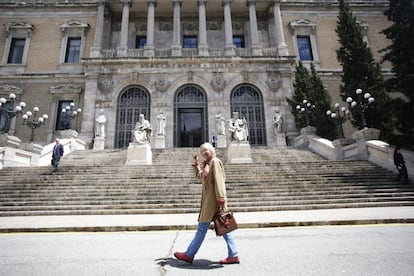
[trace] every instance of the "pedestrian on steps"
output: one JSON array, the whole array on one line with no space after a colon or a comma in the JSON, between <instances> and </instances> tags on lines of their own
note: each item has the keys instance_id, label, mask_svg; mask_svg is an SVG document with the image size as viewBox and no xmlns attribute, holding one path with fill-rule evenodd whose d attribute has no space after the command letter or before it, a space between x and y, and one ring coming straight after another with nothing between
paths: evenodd
<instances>
[{"instance_id":1,"label":"pedestrian on steps","mask_svg":"<svg viewBox=\"0 0 414 276\"><path fill-rule=\"evenodd\" d=\"M215 149L211 144L206 142L200 146L200 153L204 160L200 165L198 161L198 155L194 153L194 163L192 164L194 171L196 177L202 180L202 199L198 221L198 227L193 239L185 252L175 252L174 255L177 259L190 263L192 263L195 256L203 242L210 225L213 220L216 213L222 208L225 210L227 209L227 204L224 167L222 161L216 157ZM227 244L228 254L226 259L220 260L220 264L235 264L240 262L239 259L235 243L231 232L230 233L224 234L223 237Z\"/></svg>"},{"instance_id":2,"label":"pedestrian on steps","mask_svg":"<svg viewBox=\"0 0 414 276\"><path fill-rule=\"evenodd\" d=\"M64 148L62 144L60 144L60 140L61 139L57 138L55 140L55 145L52 152L52 158L51 163L53 167L53 173L57 173L58 171L58 167L60 159L63 156L64 152Z\"/></svg>"},{"instance_id":3,"label":"pedestrian on steps","mask_svg":"<svg viewBox=\"0 0 414 276\"><path fill-rule=\"evenodd\" d=\"M402 177L404 181L404 184L409 184L408 181L408 176L407 167L406 169L404 158L400 151L401 149L400 147L396 147L394 151L394 163L398 171L398 174L397 179L400 183Z\"/></svg>"}]
</instances>

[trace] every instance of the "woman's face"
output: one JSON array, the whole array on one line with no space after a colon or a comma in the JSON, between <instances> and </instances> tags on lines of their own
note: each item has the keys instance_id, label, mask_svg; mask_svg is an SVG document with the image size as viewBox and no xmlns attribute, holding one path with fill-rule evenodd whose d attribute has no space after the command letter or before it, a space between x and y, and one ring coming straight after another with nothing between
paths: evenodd
<instances>
[{"instance_id":1,"label":"woman's face","mask_svg":"<svg viewBox=\"0 0 414 276\"><path fill-rule=\"evenodd\" d=\"M203 146L201 146L200 149L200 153L202 157L206 160L210 159L212 157L212 153L211 152L207 147Z\"/></svg>"}]
</instances>

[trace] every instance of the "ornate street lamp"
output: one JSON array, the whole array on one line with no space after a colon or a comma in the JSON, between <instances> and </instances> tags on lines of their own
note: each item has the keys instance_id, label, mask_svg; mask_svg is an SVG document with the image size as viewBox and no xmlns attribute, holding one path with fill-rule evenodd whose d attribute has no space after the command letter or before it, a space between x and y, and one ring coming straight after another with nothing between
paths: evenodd
<instances>
[{"instance_id":1,"label":"ornate street lamp","mask_svg":"<svg viewBox=\"0 0 414 276\"><path fill-rule=\"evenodd\" d=\"M74 110L75 108L73 107L76 105L72 102L71 104L62 109L62 115L64 118L65 125L64 123L64 129L72 129L72 120L74 119L82 112L81 108L76 109L78 110Z\"/></svg>"},{"instance_id":2,"label":"ornate street lamp","mask_svg":"<svg viewBox=\"0 0 414 276\"><path fill-rule=\"evenodd\" d=\"M360 115L361 119L360 129L363 129L367 127L367 125L365 115L365 111L372 102L374 102L374 98L372 97L371 97L370 93L365 93L362 97L362 89L357 89L356 91L357 97L357 101L356 101L351 97L347 97L346 101L350 106L351 108L355 108Z\"/></svg>"},{"instance_id":3,"label":"ornate street lamp","mask_svg":"<svg viewBox=\"0 0 414 276\"><path fill-rule=\"evenodd\" d=\"M334 111L328 110L326 111L326 115L336 123L338 127L339 131L340 138L345 138L344 136L343 125L349 117L349 110L348 110L344 107L339 108L339 103L335 103L335 106Z\"/></svg>"},{"instance_id":4,"label":"ornate street lamp","mask_svg":"<svg viewBox=\"0 0 414 276\"><path fill-rule=\"evenodd\" d=\"M312 105L307 99L303 100L303 105L297 105L296 108L298 112L305 115L305 119L306 127L310 126L309 125L309 121L310 115L315 108L315 105Z\"/></svg>"},{"instance_id":5,"label":"ornate street lamp","mask_svg":"<svg viewBox=\"0 0 414 276\"><path fill-rule=\"evenodd\" d=\"M10 93L9 95L9 99L4 98L0 98L0 112L1 116L5 118L5 120L4 133L8 133L10 128L10 122L13 117L17 117L19 113L22 113L23 108L27 105L23 102L20 102L19 104L15 106L16 95L14 93Z\"/></svg>"},{"instance_id":6,"label":"ornate street lamp","mask_svg":"<svg viewBox=\"0 0 414 276\"><path fill-rule=\"evenodd\" d=\"M46 120L48 119L48 115L44 113L42 117L37 117L37 116L39 109L38 107L34 107L33 110L33 114L31 111L27 111L22 117L23 117L23 124L29 127L31 130L30 142L32 143L34 140L34 130L45 124Z\"/></svg>"}]
</instances>

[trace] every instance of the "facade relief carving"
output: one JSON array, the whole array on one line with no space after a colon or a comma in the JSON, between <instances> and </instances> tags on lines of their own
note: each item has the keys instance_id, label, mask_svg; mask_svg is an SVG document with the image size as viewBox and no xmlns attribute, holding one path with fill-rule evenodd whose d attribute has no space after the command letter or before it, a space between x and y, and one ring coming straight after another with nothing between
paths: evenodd
<instances>
[{"instance_id":1,"label":"facade relief carving","mask_svg":"<svg viewBox=\"0 0 414 276\"><path fill-rule=\"evenodd\" d=\"M282 82L280 74L273 72L269 72L268 75L267 84L270 90L274 92L277 92L282 86Z\"/></svg>"},{"instance_id":2,"label":"facade relief carving","mask_svg":"<svg viewBox=\"0 0 414 276\"><path fill-rule=\"evenodd\" d=\"M81 93L82 89L82 87L81 86L77 86L70 84L64 84L56 86L51 86L50 88L50 92L53 94L59 94L57 93L64 94L77 94Z\"/></svg>"},{"instance_id":3,"label":"facade relief carving","mask_svg":"<svg viewBox=\"0 0 414 276\"><path fill-rule=\"evenodd\" d=\"M7 94L7 95L11 93L17 94L21 94L23 90L22 88L14 86L8 85L3 85L5 86L0 86L0 94Z\"/></svg>"},{"instance_id":4,"label":"facade relief carving","mask_svg":"<svg viewBox=\"0 0 414 276\"><path fill-rule=\"evenodd\" d=\"M111 74L102 74L99 76L98 83L98 90L100 91L101 95L101 99L104 100L106 99L109 100L109 95L112 91L113 87L113 83L112 76Z\"/></svg>"},{"instance_id":5,"label":"facade relief carving","mask_svg":"<svg viewBox=\"0 0 414 276\"><path fill-rule=\"evenodd\" d=\"M213 77L210 83L214 90L218 92L222 91L225 88L227 83L226 82L224 78L224 74L221 72L217 72L213 74Z\"/></svg>"},{"instance_id":6,"label":"facade relief carving","mask_svg":"<svg viewBox=\"0 0 414 276\"><path fill-rule=\"evenodd\" d=\"M4 25L7 36L14 33L18 33L22 31L25 32L27 32L28 37L32 36L31 35L31 33L34 27L33 25L28 23L22 22L11 22Z\"/></svg>"},{"instance_id":7,"label":"facade relief carving","mask_svg":"<svg viewBox=\"0 0 414 276\"><path fill-rule=\"evenodd\" d=\"M208 21L206 24L207 30L212 31L217 31L222 29L222 24L218 21Z\"/></svg>"},{"instance_id":8,"label":"facade relief carving","mask_svg":"<svg viewBox=\"0 0 414 276\"><path fill-rule=\"evenodd\" d=\"M161 31L172 31L172 24L169 22L159 22L158 27L160 32Z\"/></svg>"},{"instance_id":9,"label":"facade relief carving","mask_svg":"<svg viewBox=\"0 0 414 276\"><path fill-rule=\"evenodd\" d=\"M166 92L168 89L170 85L170 81L164 76L159 76L154 83L154 85L157 91L164 92Z\"/></svg>"}]
</instances>

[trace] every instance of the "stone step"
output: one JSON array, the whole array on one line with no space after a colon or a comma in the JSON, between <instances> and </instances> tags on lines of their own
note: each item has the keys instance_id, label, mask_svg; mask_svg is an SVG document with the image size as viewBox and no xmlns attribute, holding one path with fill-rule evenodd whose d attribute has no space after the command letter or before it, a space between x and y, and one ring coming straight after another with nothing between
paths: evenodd
<instances>
[{"instance_id":1,"label":"stone step","mask_svg":"<svg viewBox=\"0 0 414 276\"><path fill-rule=\"evenodd\" d=\"M6 168L0 171L0 216L27 215L123 214L176 213L198 212L201 195L201 184L194 176L191 166L192 155L199 148L184 148L182 149L153 150L153 165L137 166L125 166L126 151L115 150L76 152L62 159L59 174L50 175L50 168ZM252 148L253 164L225 164L226 182L230 207L235 211L261 211L298 210L324 208L379 207L392 206L414 206L414 188L395 183L395 175L365 161L328 161L310 152L287 148ZM224 159L226 152L220 148L217 153Z\"/></svg>"}]
</instances>

